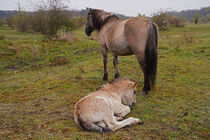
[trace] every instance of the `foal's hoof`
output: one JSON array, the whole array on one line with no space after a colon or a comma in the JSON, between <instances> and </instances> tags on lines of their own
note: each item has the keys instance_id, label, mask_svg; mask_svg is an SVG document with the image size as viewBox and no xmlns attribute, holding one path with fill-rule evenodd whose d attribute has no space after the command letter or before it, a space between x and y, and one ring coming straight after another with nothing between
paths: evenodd
<instances>
[{"instance_id":1,"label":"foal's hoof","mask_svg":"<svg viewBox=\"0 0 210 140\"><path fill-rule=\"evenodd\" d=\"M96 131L101 134L103 133L103 128L100 128Z\"/></svg>"},{"instance_id":2,"label":"foal's hoof","mask_svg":"<svg viewBox=\"0 0 210 140\"><path fill-rule=\"evenodd\" d=\"M148 93L148 91L142 91L141 94L142 96L146 96Z\"/></svg>"},{"instance_id":3,"label":"foal's hoof","mask_svg":"<svg viewBox=\"0 0 210 140\"><path fill-rule=\"evenodd\" d=\"M140 125L144 124L144 122L140 120L138 123Z\"/></svg>"}]
</instances>

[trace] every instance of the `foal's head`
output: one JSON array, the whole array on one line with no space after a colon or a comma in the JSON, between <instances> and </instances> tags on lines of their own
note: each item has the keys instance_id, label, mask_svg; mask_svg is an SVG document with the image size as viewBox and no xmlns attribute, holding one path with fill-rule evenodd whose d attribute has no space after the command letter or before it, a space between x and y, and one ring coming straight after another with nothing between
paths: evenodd
<instances>
[{"instance_id":1,"label":"foal's head","mask_svg":"<svg viewBox=\"0 0 210 140\"><path fill-rule=\"evenodd\" d=\"M136 88L137 82L136 82L132 80L127 80L123 82L121 86L122 86L122 91L121 89L122 93L122 101L127 105L131 106L135 106L136 102L136 96L137 90Z\"/></svg>"},{"instance_id":2,"label":"foal's head","mask_svg":"<svg viewBox=\"0 0 210 140\"><path fill-rule=\"evenodd\" d=\"M102 26L108 22L110 18L114 18L119 19L117 16L113 15L110 13L106 12L102 10L96 9L90 9L90 10L87 17L87 22L85 30L86 35L89 36L90 36L93 31L96 30L101 31L99 30L103 27Z\"/></svg>"}]
</instances>

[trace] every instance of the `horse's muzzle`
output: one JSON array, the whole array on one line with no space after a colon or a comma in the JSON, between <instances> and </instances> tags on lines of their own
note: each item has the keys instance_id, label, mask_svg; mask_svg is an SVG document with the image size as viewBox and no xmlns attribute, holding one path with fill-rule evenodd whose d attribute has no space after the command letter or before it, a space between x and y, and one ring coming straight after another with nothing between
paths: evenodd
<instances>
[{"instance_id":1,"label":"horse's muzzle","mask_svg":"<svg viewBox=\"0 0 210 140\"><path fill-rule=\"evenodd\" d=\"M86 35L89 36L90 36L91 32L89 28L86 26L85 31Z\"/></svg>"}]
</instances>

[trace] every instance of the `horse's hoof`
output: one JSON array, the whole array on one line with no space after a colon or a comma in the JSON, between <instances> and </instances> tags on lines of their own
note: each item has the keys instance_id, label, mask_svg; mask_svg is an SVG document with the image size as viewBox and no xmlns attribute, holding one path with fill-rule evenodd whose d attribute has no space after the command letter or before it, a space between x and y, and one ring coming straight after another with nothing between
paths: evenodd
<instances>
[{"instance_id":1,"label":"horse's hoof","mask_svg":"<svg viewBox=\"0 0 210 140\"><path fill-rule=\"evenodd\" d=\"M108 79L108 74L105 74L103 77L103 81L109 80Z\"/></svg>"},{"instance_id":2,"label":"horse's hoof","mask_svg":"<svg viewBox=\"0 0 210 140\"><path fill-rule=\"evenodd\" d=\"M120 75L115 73L115 79L121 78L120 77Z\"/></svg>"},{"instance_id":3,"label":"horse's hoof","mask_svg":"<svg viewBox=\"0 0 210 140\"><path fill-rule=\"evenodd\" d=\"M141 94L142 96L146 96L148 93L148 91L142 91Z\"/></svg>"},{"instance_id":4,"label":"horse's hoof","mask_svg":"<svg viewBox=\"0 0 210 140\"><path fill-rule=\"evenodd\" d=\"M103 78L103 81L107 81L109 79L107 78Z\"/></svg>"}]
</instances>

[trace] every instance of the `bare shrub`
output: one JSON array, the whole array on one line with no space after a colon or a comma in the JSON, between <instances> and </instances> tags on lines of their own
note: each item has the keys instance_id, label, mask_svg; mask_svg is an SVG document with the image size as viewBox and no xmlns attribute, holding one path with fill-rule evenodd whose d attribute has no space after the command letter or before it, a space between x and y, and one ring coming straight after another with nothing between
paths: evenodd
<instances>
[{"instance_id":1,"label":"bare shrub","mask_svg":"<svg viewBox=\"0 0 210 140\"><path fill-rule=\"evenodd\" d=\"M16 26L16 19L17 21L16 17L12 16L14 17L8 17L6 20L6 24L12 29L14 29Z\"/></svg>"},{"instance_id":2,"label":"bare shrub","mask_svg":"<svg viewBox=\"0 0 210 140\"><path fill-rule=\"evenodd\" d=\"M180 19L174 16L170 16L166 18L168 19L167 20L170 25L170 26L179 27L184 27L185 23L186 22L182 19Z\"/></svg>"},{"instance_id":3,"label":"bare shrub","mask_svg":"<svg viewBox=\"0 0 210 140\"><path fill-rule=\"evenodd\" d=\"M56 38L57 32L64 27L65 27L65 36L69 36L69 32L82 27L85 25L86 21L84 18L80 17L70 17L69 13L66 9L67 7L64 2L68 0L41 0L35 4L34 4L32 0L27 0L32 4L33 8L33 12L27 12L22 10L20 5L18 2L18 14L12 17L7 18L7 24L13 29L17 29L22 32L30 32L34 31L36 32L40 32L47 38ZM66 39L69 40L69 37Z\"/></svg>"},{"instance_id":4,"label":"bare shrub","mask_svg":"<svg viewBox=\"0 0 210 140\"><path fill-rule=\"evenodd\" d=\"M14 20L16 25L17 29L22 32L30 32L31 30L31 21L32 17L31 16L28 12L24 11L23 12L19 3L18 4L18 14L16 16L16 20Z\"/></svg>"},{"instance_id":5,"label":"bare shrub","mask_svg":"<svg viewBox=\"0 0 210 140\"><path fill-rule=\"evenodd\" d=\"M76 29L78 29L86 25L86 19L82 17L75 17L71 19L73 20L72 21L75 26Z\"/></svg>"},{"instance_id":6,"label":"bare shrub","mask_svg":"<svg viewBox=\"0 0 210 140\"><path fill-rule=\"evenodd\" d=\"M68 17L66 12L65 11L66 7L67 8L64 3L65 0L49 0L45 1L43 0L41 4L38 4L34 5L35 10L36 9L34 14L33 17L33 24L32 26L35 31L41 32L44 36L48 38L55 37L58 31L61 26L66 24L67 18Z\"/></svg>"},{"instance_id":7,"label":"bare shrub","mask_svg":"<svg viewBox=\"0 0 210 140\"><path fill-rule=\"evenodd\" d=\"M161 11L157 13L152 17L152 21L156 23L160 30L164 30L168 29L169 24L167 18L168 17L165 12Z\"/></svg>"},{"instance_id":8,"label":"bare shrub","mask_svg":"<svg viewBox=\"0 0 210 140\"><path fill-rule=\"evenodd\" d=\"M208 23L209 22L207 17L201 17L200 20L201 23Z\"/></svg>"},{"instance_id":9,"label":"bare shrub","mask_svg":"<svg viewBox=\"0 0 210 140\"><path fill-rule=\"evenodd\" d=\"M20 12L22 13L18 15L17 22L17 26L16 26L18 31L25 32L31 32L32 31L31 26L31 19L32 17L26 12Z\"/></svg>"}]
</instances>

